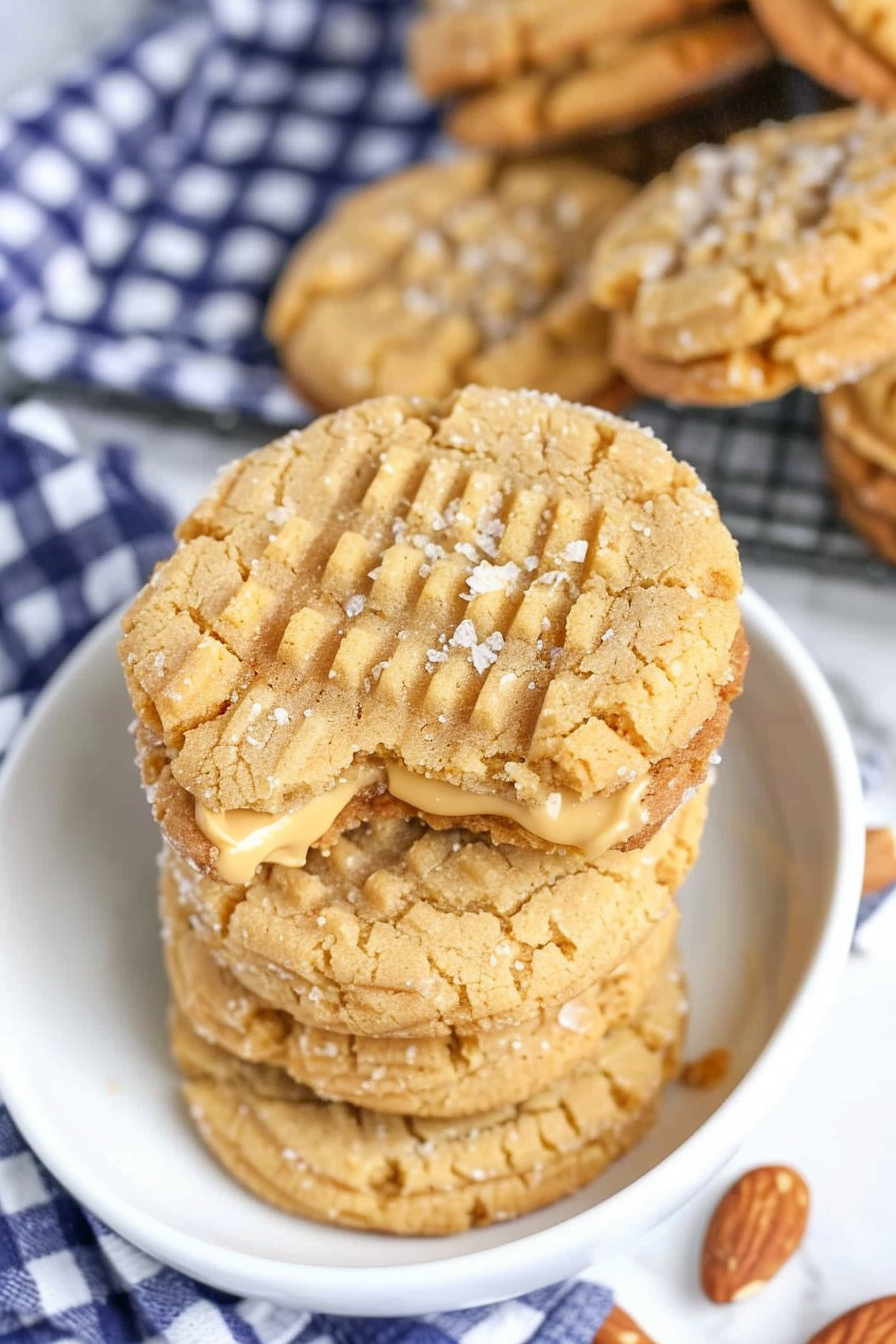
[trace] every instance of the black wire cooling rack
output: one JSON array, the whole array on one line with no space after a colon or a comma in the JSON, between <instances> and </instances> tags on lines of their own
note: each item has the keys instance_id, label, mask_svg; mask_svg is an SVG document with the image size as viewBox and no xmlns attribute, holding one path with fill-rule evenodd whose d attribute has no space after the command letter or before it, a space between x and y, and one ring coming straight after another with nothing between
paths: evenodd
<instances>
[{"instance_id":1,"label":"black wire cooling rack","mask_svg":"<svg viewBox=\"0 0 896 1344\"><path fill-rule=\"evenodd\" d=\"M652 427L678 457L690 461L716 498L726 522L739 541L744 558L792 565L877 583L896 582L896 569L877 557L841 517L828 484L821 442L817 399L805 392L795 392L779 401L734 408L680 409L656 401L643 401L624 413Z\"/></svg>"}]
</instances>

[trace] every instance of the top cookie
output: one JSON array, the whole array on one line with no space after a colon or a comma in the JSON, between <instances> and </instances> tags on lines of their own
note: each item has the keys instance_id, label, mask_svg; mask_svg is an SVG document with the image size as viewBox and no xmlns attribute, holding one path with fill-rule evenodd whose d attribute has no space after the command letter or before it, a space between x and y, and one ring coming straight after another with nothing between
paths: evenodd
<instances>
[{"instance_id":1,"label":"top cookie","mask_svg":"<svg viewBox=\"0 0 896 1344\"><path fill-rule=\"evenodd\" d=\"M645 390L685 401L730 402L761 400L797 384L822 390L856 378L896 350L896 116L852 108L741 133L719 148L700 147L684 155L670 172L646 188L610 224L596 247L592 291L596 301L620 314L614 335L617 356L626 375Z\"/></svg>"},{"instance_id":2,"label":"top cookie","mask_svg":"<svg viewBox=\"0 0 896 1344\"><path fill-rule=\"evenodd\" d=\"M617 40L707 10L717 8L728 0L638 0L623 6L611 0L567 0L562 5L553 0L463 0L430 0L423 13L410 27L408 57L412 74L423 92L434 97L483 84L496 83L528 69L546 67L594 42Z\"/></svg>"},{"instance_id":3,"label":"top cookie","mask_svg":"<svg viewBox=\"0 0 896 1344\"><path fill-rule=\"evenodd\" d=\"M553 158L504 165L492 158L468 157L454 162L422 164L354 195L299 245L277 286L267 316L267 328L290 380L313 406L326 411L353 404L361 396L386 394L442 396L470 381L500 387L534 387L580 400L620 405L622 383L609 361L608 319L592 305L587 293L587 264L596 236L633 191L632 184L575 158Z\"/></svg>"},{"instance_id":4,"label":"top cookie","mask_svg":"<svg viewBox=\"0 0 896 1344\"><path fill-rule=\"evenodd\" d=\"M888 107L896 106L896 9L880 0L786 0L749 0L754 12L774 44L792 61L820 81L849 99L864 100Z\"/></svg>"},{"instance_id":5,"label":"top cookie","mask_svg":"<svg viewBox=\"0 0 896 1344\"><path fill-rule=\"evenodd\" d=\"M257 860L285 861L282 848L321 837L344 815L357 823L391 797L437 824L463 823L515 842L571 846L591 854L626 842L650 821L655 829L704 773L743 671L737 596L742 586L736 547L697 475L647 432L608 414L541 395L469 388L441 402L383 398L318 421L235 463L179 530L182 547L161 565L124 618L121 656L144 735L155 740L178 787L188 795L213 849L232 848L251 831L244 857L270 824ZM240 808L263 814L246 826Z\"/></svg>"}]
</instances>

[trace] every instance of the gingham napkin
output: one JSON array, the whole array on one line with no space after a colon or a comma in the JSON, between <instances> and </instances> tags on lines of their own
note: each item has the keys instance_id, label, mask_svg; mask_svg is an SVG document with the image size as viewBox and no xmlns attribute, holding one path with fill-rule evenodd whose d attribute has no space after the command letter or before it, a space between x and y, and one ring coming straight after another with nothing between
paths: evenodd
<instances>
[{"instance_id":1,"label":"gingham napkin","mask_svg":"<svg viewBox=\"0 0 896 1344\"><path fill-rule=\"evenodd\" d=\"M187 0L172 7L146 2L152 17L117 47L72 69L51 86L17 96L0 117L0 332L12 333L9 356L17 371L33 380L76 379L222 411L249 411L276 423L296 423L305 410L285 387L259 325L264 302L289 247L347 191L438 150L436 113L418 99L402 68L402 32L410 0Z\"/></svg>"},{"instance_id":2,"label":"gingham napkin","mask_svg":"<svg viewBox=\"0 0 896 1344\"><path fill-rule=\"evenodd\" d=\"M501 1305L410 1320L363 1320L309 1315L262 1302L236 1299L198 1284L156 1262L122 1240L67 1194L29 1151L0 1100L0 1341L4 1344L157 1344L489 1344L587 1344L612 1305L607 1289L581 1281L545 1289ZM33 402L0 414L0 754L6 749L41 685L92 625L135 591L153 564L171 548L170 521L164 508L140 484L132 453L112 447L92 461L78 454L66 424L53 409Z\"/></svg>"}]
</instances>

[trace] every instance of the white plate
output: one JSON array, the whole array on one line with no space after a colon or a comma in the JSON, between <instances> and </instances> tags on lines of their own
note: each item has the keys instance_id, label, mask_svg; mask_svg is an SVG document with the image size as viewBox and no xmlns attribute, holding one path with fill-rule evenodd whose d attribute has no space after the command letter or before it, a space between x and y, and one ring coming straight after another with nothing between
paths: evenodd
<instances>
[{"instance_id":1,"label":"white plate","mask_svg":"<svg viewBox=\"0 0 896 1344\"><path fill-rule=\"evenodd\" d=\"M692 996L689 1054L722 1044L734 1049L734 1068L724 1086L712 1092L671 1088L658 1126L638 1148L584 1191L520 1220L446 1239L401 1239L324 1227L280 1214L241 1190L204 1152L188 1123L166 1053L164 984L156 924L155 859L159 841L136 779L127 727L131 714L114 651L116 624L106 622L67 663L32 716L0 780L0 1024L0 1089L24 1135L59 1179L117 1231L160 1259L218 1287L335 1313L396 1315L479 1304L556 1281L613 1252L681 1204L721 1165L789 1074L798 1053L815 1031L850 944L864 851L860 785L847 731L828 688L801 646L759 598L748 593L742 607L753 654L745 694L737 706L714 793L702 859L684 891L684 949Z\"/></svg>"}]
</instances>

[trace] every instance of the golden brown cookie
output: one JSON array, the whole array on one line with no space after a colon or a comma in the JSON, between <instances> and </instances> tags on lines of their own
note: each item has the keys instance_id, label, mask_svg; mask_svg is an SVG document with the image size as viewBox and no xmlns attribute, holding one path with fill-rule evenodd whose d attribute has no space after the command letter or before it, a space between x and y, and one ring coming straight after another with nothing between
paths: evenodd
<instances>
[{"instance_id":1,"label":"golden brown cookie","mask_svg":"<svg viewBox=\"0 0 896 1344\"><path fill-rule=\"evenodd\" d=\"M845 441L859 455L885 472L896 477L896 361L890 361L853 384L842 387L822 398L821 407L825 428Z\"/></svg>"},{"instance_id":2,"label":"golden brown cookie","mask_svg":"<svg viewBox=\"0 0 896 1344\"><path fill-rule=\"evenodd\" d=\"M748 14L728 11L715 16L697 19L612 42L597 42L554 66L525 73L464 97L448 115L446 126L449 133L467 146L495 150L531 149L637 125L669 110L691 103L767 64L772 52L759 28Z\"/></svg>"},{"instance_id":3,"label":"golden brown cookie","mask_svg":"<svg viewBox=\"0 0 896 1344\"><path fill-rule=\"evenodd\" d=\"M494 159L469 157L455 162L421 164L353 195L300 243L279 281L267 314L267 330L291 382L314 407L327 411L350 405L360 397L386 394L442 396L471 381L490 386L527 387L616 408L626 399L622 383L608 360L608 319L590 303L583 278L595 237L633 191L632 184L579 160L564 157L504 165Z\"/></svg>"},{"instance_id":4,"label":"golden brown cookie","mask_svg":"<svg viewBox=\"0 0 896 1344\"><path fill-rule=\"evenodd\" d=\"M749 0L753 11L775 47L792 62L821 82L850 100L861 100L887 107L896 107L896 11L888 0Z\"/></svg>"},{"instance_id":5,"label":"golden brown cookie","mask_svg":"<svg viewBox=\"0 0 896 1344\"><path fill-rule=\"evenodd\" d=\"M625 6L608 0L510 0L468 0L460 6L455 0L430 0L409 30L408 54L409 68L420 89L429 96L437 97L479 85L499 83L525 70L551 67L571 54L599 42L611 42L670 24L702 11L718 8L727 0L637 0Z\"/></svg>"},{"instance_id":6,"label":"golden brown cookie","mask_svg":"<svg viewBox=\"0 0 896 1344\"><path fill-rule=\"evenodd\" d=\"M643 1135L655 1118L663 1082L677 1069L686 1012L682 975L675 969L664 971L638 1019L606 1036L593 1060L583 1062L570 1077L520 1103L465 1118L429 1119L390 1115L323 1100L276 1068L242 1061L198 1037L179 1014L172 1023L172 1051L185 1077L184 1094L199 1135L231 1175L259 1197L291 1213L323 1222L410 1235L441 1235L521 1215L572 1192L595 1177Z\"/></svg>"},{"instance_id":7,"label":"golden brown cookie","mask_svg":"<svg viewBox=\"0 0 896 1344\"><path fill-rule=\"evenodd\" d=\"M601 412L538 395L469 389L441 403L381 399L318 422L238 462L179 530L182 546L155 574L125 617L121 654L137 713L145 775L167 836L195 862L231 881L248 882L258 861L301 862L306 849L369 817L412 811L434 825L463 825L518 844L569 846L593 856L613 847L641 844L704 777L741 683L746 656L736 599L742 585L736 548L704 486L649 433Z\"/></svg>"},{"instance_id":8,"label":"golden brown cookie","mask_svg":"<svg viewBox=\"0 0 896 1344\"><path fill-rule=\"evenodd\" d=\"M841 511L847 520L871 545L879 555L892 564L896 564L896 519L865 506L859 493L837 487L836 491Z\"/></svg>"},{"instance_id":9,"label":"golden brown cookie","mask_svg":"<svg viewBox=\"0 0 896 1344\"><path fill-rule=\"evenodd\" d=\"M640 828L627 838L595 847L629 852L640 848L658 832L680 800L703 783L712 757L720 750L730 717L732 700L740 693L749 653L743 630L739 630L732 646L730 679L722 689L716 710L686 745L658 763L648 774L645 791L639 801ZM199 871L215 872L231 881L248 882L259 850L248 859L236 852L222 861L221 853L197 824L194 798L175 780L164 745L139 725L135 730L138 763L144 787L155 817L169 842ZM380 819L421 816L432 829L450 829L457 825L457 818L416 809L385 791L372 797L363 794L346 805L329 828L311 847L326 848L341 834L374 817ZM490 815L462 817L465 828L477 833L487 832L498 843L518 844L549 851L557 847L509 820ZM272 843L264 842L262 847L275 861L295 864L304 858L304 849L272 849Z\"/></svg>"},{"instance_id":10,"label":"golden brown cookie","mask_svg":"<svg viewBox=\"0 0 896 1344\"><path fill-rule=\"evenodd\" d=\"M607 228L596 249L591 292L596 301L619 315L613 351L626 375L643 390L683 401L760 401L798 383L816 390L830 389L877 366L896 351L896 116L852 108L742 133L720 148L701 147L682 156L671 172L644 189Z\"/></svg>"},{"instance_id":11,"label":"golden brown cookie","mask_svg":"<svg viewBox=\"0 0 896 1344\"><path fill-rule=\"evenodd\" d=\"M428 1038L358 1036L306 1026L246 988L215 953L213 946L190 925L191 906L178 900L175 882L162 882L162 910L166 964L174 1002L195 1031L206 1040L250 1062L274 1065L321 1096L384 1112L450 1117L515 1103L572 1071L582 1060L593 1055L606 1033L635 1017L672 948L679 916L673 906L613 973L548 1015L504 1031L456 1033Z\"/></svg>"},{"instance_id":12,"label":"golden brown cookie","mask_svg":"<svg viewBox=\"0 0 896 1344\"><path fill-rule=\"evenodd\" d=\"M182 901L195 931L235 977L261 999L307 1025L350 1034L378 1036L437 1036L499 1029L546 1016L616 969L670 909L677 891L697 857L707 803L703 792L687 802L642 852L608 854L590 864L570 852L549 854L525 847L497 845L461 831L432 831L416 820L375 822L343 835L326 854L313 850L304 869L269 865L249 887L234 886L197 874L170 849L164 854L162 876L167 904Z\"/></svg>"},{"instance_id":13,"label":"golden brown cookie","mask_svg":"<svg viewBox=\"0 0 896 1344\"><path fill-rule=\"evenodd\" d=\"M889 363L850 387L842 388L822 399L825 449L830 468L831 480L842 511L855 528L887 559L896 564L896 363Z\"/></svg>"},{"instance_id":14,"label":"golden brown cookie","mask_svg":"<svg viewBox=\"0 0 896 1344\"><path fill-rule=\"evenodd\" d=\"M832 485L842 513L850 523L874 548L885 559L896 565L896 513L875 506L882 496L892 499L896 491L896 482L892 476L883 473L853 451L845 442L828 433L825 437L825 447L830 469Z\"/></svg>"}]
</instances>

